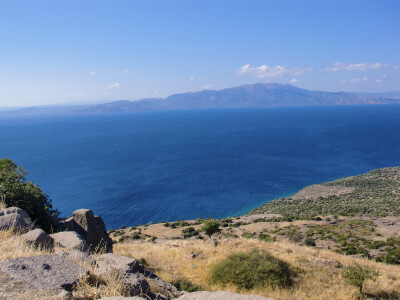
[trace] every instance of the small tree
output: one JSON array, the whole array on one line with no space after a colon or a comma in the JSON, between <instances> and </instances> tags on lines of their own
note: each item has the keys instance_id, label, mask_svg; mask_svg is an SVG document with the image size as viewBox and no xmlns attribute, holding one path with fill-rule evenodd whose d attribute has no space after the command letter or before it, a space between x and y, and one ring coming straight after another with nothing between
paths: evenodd
<instances>
[{"instance_id":1,"label":"small tree","mask_svg":"<svg viewBox=\"0 0 400 300\"><path fill-rule=\"evenodd\" d=\"M366 280L369 280L376 281L377 277L380 276L380 273L374 269L370 267L364 266L358 265L360 264L356 264L348 267L343 270L342 275L345 279L348 284L351 285L355 286L359 288L359 292L362 294L363 285Z\"/></svg>"},{"instance_id":2,"label":"small tree","mask_svg":"<svg viewBox=\"0 0 400 300\"><path fill-rule=\"evenodd\" d=\"M27 171L16 165L11 159L0 159L0 195L1 201L5 203L6 207L15 206L25 210L29 215L36 226L48 231L51 229L51 221L50 216L53 214L58 214L57 210L53 209L51 201L45 193L35 184L31 181L26 180Z\"/></svg>"},{"instance_id":3,"label":"small tree","mask_svg":"<svg viewBox=\"0 0 400 300\"><path fill-rule=\"evenodd\" d=\"M221 232L221 230L219 227L219 223L213 220L206 220L201 228L201 231L204 231L210 238L212 234Z\"/></svg>"}]
</instances>

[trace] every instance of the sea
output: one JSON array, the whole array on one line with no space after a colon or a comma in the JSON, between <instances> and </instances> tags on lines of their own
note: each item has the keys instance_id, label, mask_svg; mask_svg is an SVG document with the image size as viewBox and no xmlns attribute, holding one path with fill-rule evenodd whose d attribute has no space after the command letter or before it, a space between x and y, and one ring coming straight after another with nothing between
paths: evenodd
<instances>
[{"instance_id":1,"label":"sea","mask_svg":"<svg viewBox=\"0 0 400 300\"><path fill-rule=\"evenodd\" d=\"M102 217L108 229L152 222L169 221L211 217L222 218L244 214L264 203L279 197L289 196L306 186L364 173L376 168L400 166L400 105L372 105L368 106L337 106L198 110L176 111L152 111L98 114L44 115L16 115L0 114L0 158L9 158L29 171L28 178L38 184L49 197L62 216L69 216L76 209L89 208Z\"/></svg>"}]
</instances>

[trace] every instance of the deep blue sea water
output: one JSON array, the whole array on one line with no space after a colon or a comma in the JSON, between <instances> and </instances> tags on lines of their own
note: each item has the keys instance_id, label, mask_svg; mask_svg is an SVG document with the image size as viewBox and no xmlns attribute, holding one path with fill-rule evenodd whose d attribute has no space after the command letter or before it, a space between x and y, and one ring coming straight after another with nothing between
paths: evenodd
<instances>
[{"instance_id":1,"label":"deep blue sea water","mask_svg":"<svg viewBox=\"0 0 400 300\"><path fill-rule=\"evenodd\" d=\"M394 106L346 106L255 109L230 109L164 112L142 112L87 115L33 116L14 116L0 115L0 157L8 157L29 170L29 178L37 182L51 198L55 206L65 216L80 208L90 208L104 219L108 228L152 222L212 216L218 218L242 214L274 198L289 195L308 185L366 172L375 168L400 165L400 105Z\"/></svg>"}]
</instances>

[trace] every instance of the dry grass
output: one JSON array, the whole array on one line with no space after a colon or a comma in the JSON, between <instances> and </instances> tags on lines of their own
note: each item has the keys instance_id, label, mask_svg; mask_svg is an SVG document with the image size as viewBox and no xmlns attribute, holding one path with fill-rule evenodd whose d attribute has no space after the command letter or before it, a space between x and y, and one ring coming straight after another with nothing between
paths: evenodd
<instances>
[{"instance_id":1,"label":"dry grass","mask_svg":"<svg viewBox=\"0 0 400 300\"><path fill-rule=\"evenodd\" d=\"M253 239L221 240L219 245L215 247L208 241L192 240L167 240L156 243L139 242L116 244L113 251L117 254L134 257L138 259L143 257L160 277L167 281L182 277L186 278L196 284L204 286L207 290L221 290L219 286L211 286L208 282L209 273L212 266L232 253L250 251L255 248L268 250L272 255L289 263L299 271L293 287L289 289L251 291L254 293L278 299L356 299L359 295L356 288L346 285L341 275L341 269L333 267L330 263L339 262L344 266L356 263L373 267L382 274L376 282L366 282L364 292L378 296L382 299L399 299L400 283L400 267L375 262L338 254L328 250L322 250L296 245L285 241L273 243L267 243ZM236 291L234 287L223 288L229 291ZM192 259L192 254L196 254L198 256Z\"/></svg>"},{"instance_id":2,"label":"dry grass","mask_svg":"<svg viewBox=\"0 0 400 300\"><path fill-rule=\"evenodd\" d=\"M120 296L125 297L129 296L128 292L126 288L123 283L123 279L120 273L114 272L110 272L104 277L100 277L95 274L95 270L93 270L88 274L82 275L73 293L73 296L78 299L99 299L104 297L113 296Z\"/></svg>"},{"instance_id":3,"label":"dry grass","mask_svg":"<svg viewBox=\"0 0 400 300\"><path fill-rule=\"evenodd\" d=\"M32 246L26 244L20 239L16 238L19 234L14 232L12 228L8 230L4 230L0 231L0 262L9 259L17 258L22 257L29 257L33 256L51 254L48 250L44 249L40 250L36 249Z\"/></svg>"}]
</instances>

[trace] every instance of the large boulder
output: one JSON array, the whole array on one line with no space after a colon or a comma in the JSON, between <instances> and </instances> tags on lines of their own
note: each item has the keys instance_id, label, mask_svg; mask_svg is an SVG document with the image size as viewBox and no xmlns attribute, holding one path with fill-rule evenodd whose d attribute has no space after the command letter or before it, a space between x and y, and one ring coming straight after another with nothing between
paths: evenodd
<instances>
[{"instance_id":1,"label":"large boulder","mask_svg":"<svg viewBox=\"0 0 400 300\"><path fill-rule=\"evenodd\" d=\"M50 234L50 237L54 240L55 244L63 248L65 248L82 251L84 252L89 250L89 247L86 242L78 233L71 231L67 231L63 232L59 232L54 234Z\"/></svg>"},{"instance_id":2,"label":"large boulder","mask_svg":"<svg viewBox=\"0 0 400 300\"><path fill-rule=\"evenodd\" d=\"M34 227L32 222L28 214L23 210L19 208L15 207L9 207L2 211L0 211L0 230L4 230L11 229L20 231L33 229Z\"/></svg>"},{"instance_id":3,"label":"large boulder","mask_svg":"<svg viewBox=\"0 0 400 300\"><path fill-rule=\"evenodd\" d=\"M274 300L271 298L269 298L257 295L247 295L235 293L220 291L215 292L205 291L202 291L198 292L188 293L180 297L179 296L179 300L227 300L225 299L234 300Z\"/></svg>"},{"instance_id":4,"label":"large boulder","mask_svg":"<svg viewBox=\"0 0 400 300\"><path fill-rule=\"evenodd\" d=\"M145 273L145 277L150 286L152 292L156 294L160 294L160 298L159 296L158 299L162 299L161 296L166 296L167 299L174 299L179 297L184 294L183 292L179 291L176 287L165 281L153 273L148 271L146 272Z\"/></svg>"},{"instance_id":5,"label":"large boulder","mask_svg":"<svg viewBox=\"0 0 400 300\"><path fill-rule=\"evenodd\" d=\"M135 258L131 258L110 253L95 256L96 264L96 274L101 275L108 273L112 269L122 274L135 273L139 272L140 273L144 273L144 267Z\"/></svg>"},{"instance_id":6,"label":"large boulder","mask_svg":"<svg viewBox=\"0 0 400 300\"><path fill-rule=\"evenodd\" d=\"M103 277L107 277L107 274L115 272L119 273L130 296L134 296L141 295L151 295L150 287L147 281L144 277L144 268L136 259L109 253L105 254L92 256L96 262L96 269L95 274Z\"/></svg>"},{"instance_id":7,"label":"large boulder","mask_svg":"<svg viewBox=\"0 0 400 300\"><path fill-rule=\"evenodd\" d=\"M80 209L73 212L72 217L65 219L59 221L58 228L59 231L74 231L80 234L85 240L89 246L90 251L95 252L112 252L112 241L107 232L105 225L103 221L100 216L95 216L92 210L86 209Z\"/></svg>"},{"instance_id":8,"label":"large boulder","mask_svg":"<svg viewBox=\"0 0 400 300\"><path fill-rule=\"evenodd\" d=\"M123 280L125 287L127 290L130 296L146 295L151 296L150 286L146 279L144 278L142 274L138 274L130 273L124 276Z\"/></svg>"},{"instance_id":9,"label":"large boulder","mask_svg":"<svg viewBox=\"0 0 400 300\"><path fill-rule=\"evenodd\" d=\"M70 291L74 285L78 280L81 275L87 273L87 270L80 266L70 261L64 259L57 255L43 255L39 256L11 259L7 260L0 263L0 270L12 277L26 282L40 289L43 289L59 287Z\"/></svg>"},{"instance_id":10,"label":"large boulder","mask_svg":"<svg viewBox=\"0 0 400 300\"><path fill-rule=\"evenodd\" d=\"M44 249L52 251L54 248L54 240L45 232L41 229L35 229L33 230L28 232L20 236L20 240L21 239L28 244L33 246L38 249Z\"/></svg>"}]
</instances>

